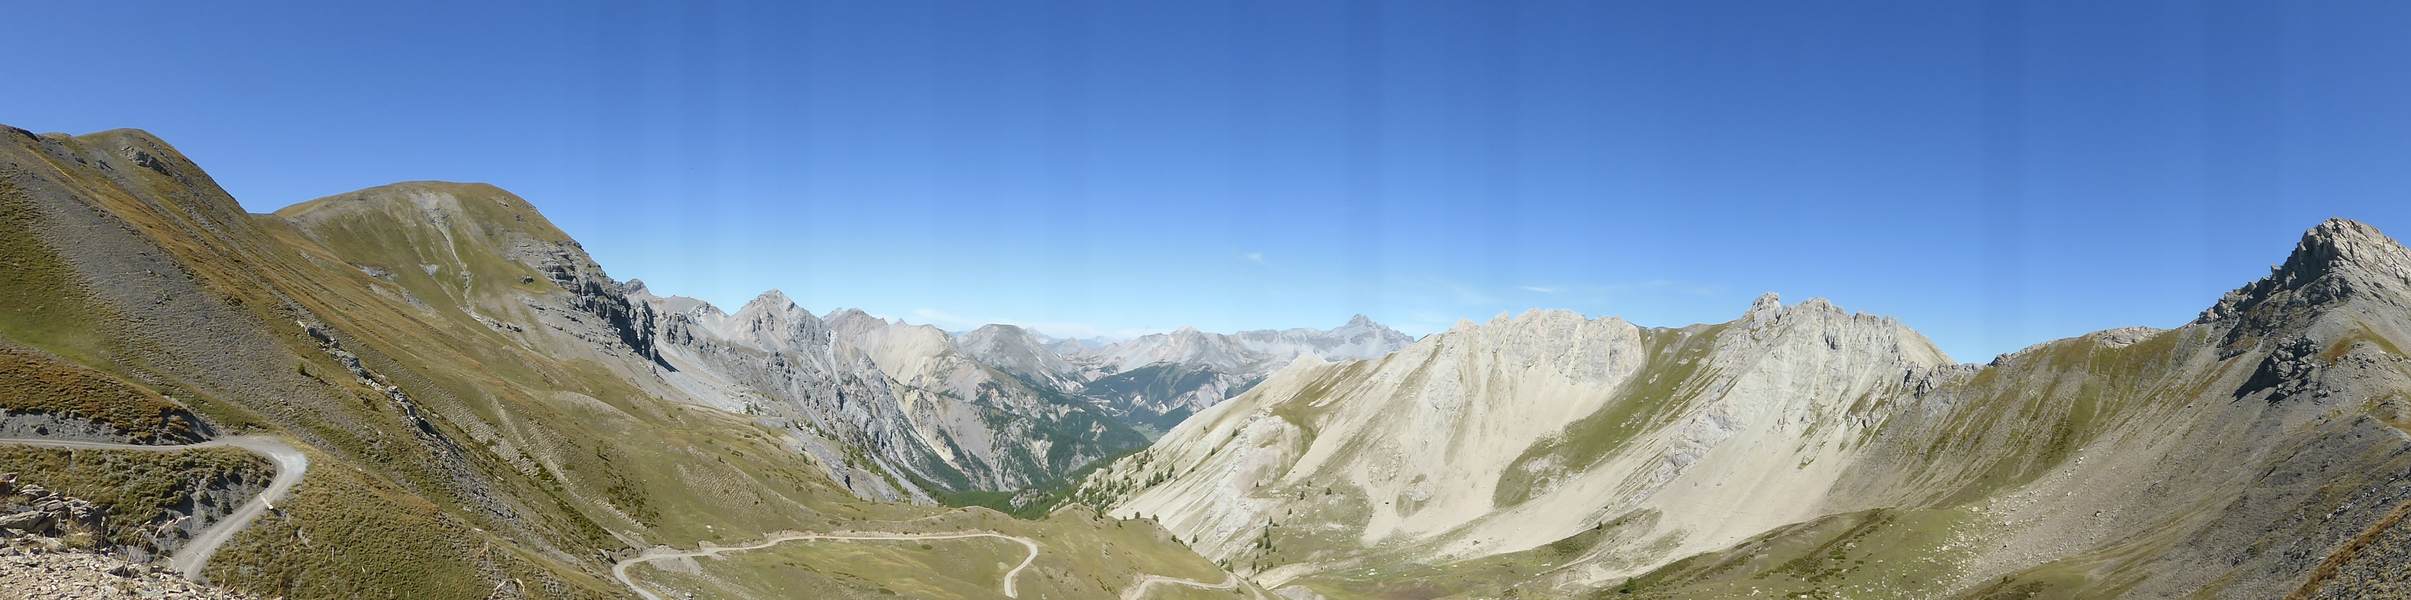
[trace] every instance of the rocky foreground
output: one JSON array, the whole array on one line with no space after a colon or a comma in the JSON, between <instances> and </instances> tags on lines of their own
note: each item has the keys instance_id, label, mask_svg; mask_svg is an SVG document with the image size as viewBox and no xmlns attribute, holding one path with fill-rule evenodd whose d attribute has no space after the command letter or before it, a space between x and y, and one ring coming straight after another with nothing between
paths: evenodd
<instances>
[{"instance_id":1,"label":"rocky foreground","mask_svg":"<svg viewBox=\"0 0 2411 600\"><path fill-rule=\"evenodd\" d=\"M39 536L18 536L0 544L0 600L137 599L247 600L256 596L221 590L187 580L163 568L134 564L113 556L75 549L59 539Z\"/></svg>"}]
</instances>

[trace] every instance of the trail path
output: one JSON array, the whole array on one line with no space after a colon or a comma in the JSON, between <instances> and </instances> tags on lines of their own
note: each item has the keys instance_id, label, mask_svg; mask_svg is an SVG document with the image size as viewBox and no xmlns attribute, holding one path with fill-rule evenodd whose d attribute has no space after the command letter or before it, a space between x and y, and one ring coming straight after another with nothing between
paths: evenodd
<instances>
[{"instance_id":1,"label":"trail path","mask_svg":"<svg viewBox=\"0 0 2411 600\"><path fill-rule=\"evenodd\" d=\"M1235 574L1226 573L1224 581L1217 583L1209 583L1190 579L1169 577L1160 575L1145 575L1137 584L1125 589L1120 596L1121 600L1136 600L1146 597L1153 587L1160 585L1175 585L1207 590L1230 590L1237 587L1238 579Z\"/></svg>"},{"instance_id":2,"label":"trail path","mask_svg":"<svg viewBox=\"0 0 2411 600\"><path fill-rule=\"evenodd\" d=\"M718 546L707 543L696 550L681 550L665 547L657 547L615 564L613 574L620 582L647 600L668 600L636 582L629 572L630 568L638 564L655 561L720 555L727 552L757 550L792 541L888 541L987 538L1005 539L1022 544L1029 552L1023 561L1004 575L1000 588L1004 596L1018 598L1017 579L1039 556L1040 550L1034 539L991 532L966 532L915 534L884 532L856 532L817 534L792 532L774 535L758 542L737 546ZM1147 575L1120 595L1123 600L1142 598L1156 585L1177 585L1209 590L1229 590L1238 586L1238 577L1225 572L1225 580L1219 584L1157 575Z\"/></svg>"},{"instance_id":3,"label":"trail path","mask_svg":"<svg viewBox=\"0 0 2411 600\"><path fill-rule=\"evenodd\" d=\"M648 600L667 600L637 583L629 574L629 569L637 564L661 560L713 556L727 552L763 549L786 542L820 540L843 541L895 541L993 538L1014 541L1024 546L1029 552L1022 562L1004 574L1000 589L1006 597L1018 597L1017 578L1038 556L1040 551L1035 540L991 532L966 532L915 534L886 532L850 532L821 534L799 533L782 533L751 544L736 546L717 546L706 543L699 549L690 551L661 547L650 549L635 557L619 561L613 568L613 577Z\"/></svg>"},{"instance_id":4,"label":"trail path","mask_svg":"<svg viewBox=\"0 0 2411 600\"><path fill-rule=\"evenodd\" d=\"M286 496L308 469L308 456L282 440L263 436L233 436L187 445L146 445L25 438L0 438L0 444L51 448L167 452L219 447L238 448L267 458L276 464L277 472L265 490L195 536L185 545L170 556L169 566L188 579L205 582L202 571L208 560L232 537Z\"/></svg>"}]
</instances>

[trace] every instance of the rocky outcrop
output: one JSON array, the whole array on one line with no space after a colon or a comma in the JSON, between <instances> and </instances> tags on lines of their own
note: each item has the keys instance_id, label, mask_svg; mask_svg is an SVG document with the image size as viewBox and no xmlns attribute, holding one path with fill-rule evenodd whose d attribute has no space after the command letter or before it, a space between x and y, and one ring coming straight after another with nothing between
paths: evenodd
<instances>
[{"instance_id":1,"label":"rocky outcrop","mask_svg":"<svg viewBox=\"0 0 2411 600\"><path fill-rule=\"evenodd\" d=\"M575 240L546 242L524 237L513 244L507 256L532 266L568 294L567 304L601 320L602 325L637 355L658 362L660 358L655 342L657 316L652 307L630 297L629 287L609 278Z\"/></svg>"},{"instance_id":2,"label":"rocky outcrop","mask_svg":"<svg viewBox=\"0 0 2411 600\"><path fill-rule=\"evenodd\" d=\"M49 537L81 536L94 544L105 545L107 528L105 511L88 501L63 495L32 484L18 485L15 473L0 474L0 535L35 535Z\"/></svg>"},{"instance_id":3,"label":"rocky outcrop","mask_svg":"<svg viewBox=\"0 0 2411 600\"><path fill-rule=\"evenodd\" d=\"M12 537L0 545L0 600L146 600L169 599L202 600L256 600L255 596L208 586L187 580L164 568L133 563L118 557L77 549L60 539L38 536Z\"/></svg>"},{"instance_id":4,"label":"rocky outcrop","mask_svg":"<svg viewBox=\"0 0 2411 600\"><path fill-rule=\"evenodd\" d=\"M933 498L915 481L942 481L952 469L919 433L885 374L867 360L847 360L837 355L833 333L823 321L774 290L756 298L733 315L692 298L654 296L641 290L635 297L659 311L660 345L667 380L693 397L735 412L756 415L789 432L801 450L814 456L832 478L862 498L930 502Z\"/></svg>"},{"instance_id":5,"label":"rocky outcrop","mask_svg":"<svg viewBox=\"0 0 2411 600\"><path fill-rule=\"evenodd\" d=\"M336 361L360 384L374 390L392 404L412 427L412 435L448 460L458 460L462 449L423 414L418 403L386 377L373 371L355 354L345 349L337 334L325 325L309 320L298 320L298 324L312 341L316 342L320 351Z\"/></svg>"},{"instance_id":6,"label":"rocky outcrop","mask_svg":"<svg viewBox=\"0 0 2411 600\"><path fill-rule=\"evenodd\" d=\"M2406 257L2402 246L2365 223L2333 218L2313 228L2303 236L2285 262L2272 268L2270 276L2228 293L2196 319L2197 324L2247 319L2292 308L2328 305L2356 295L2383 298L2374 290L2411 286L2411 257Z\"/></svg>"}]
</instances>

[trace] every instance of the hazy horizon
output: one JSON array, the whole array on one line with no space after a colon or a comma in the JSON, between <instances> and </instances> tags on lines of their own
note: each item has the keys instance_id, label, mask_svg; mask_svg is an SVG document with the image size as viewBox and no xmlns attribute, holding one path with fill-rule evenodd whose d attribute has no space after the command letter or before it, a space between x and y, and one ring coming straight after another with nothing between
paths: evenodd
<instances>
[{"instance_id":1,"label":"hazy horizon","mask_svg":"<svg viewBox=\"0 0 2411 600\"><path fill-rule=\"evenodd\" d=\"M69 5L23 7L29 23L122 24L128 35L92 45L81 27L26 27L15 79L75 93L76 103L35 92L0 98L0 121L42 131L142 127L179 146L254 212L395 180L488 181L526 197L589 249L613 276L732 307L776 287L817 312L845 306L950 330L1003 321L1064 337L1335 326L1358 312L1414 335L1538 307L1664 326L1731 320L1763 291L1899 318L1964 362L2109 327L2179 325L2283 255L2302 231L2331 216L2411 228L2411 170L2396 168L2411 122L2373 117L2411 100L2411 77L2386 59L2411 52L2411 7L2087 6L1957 3L1804 7L1243 3L1179 6L879 3L744 7L562 4L452 9Z\"/></svg>"}]
</instances>

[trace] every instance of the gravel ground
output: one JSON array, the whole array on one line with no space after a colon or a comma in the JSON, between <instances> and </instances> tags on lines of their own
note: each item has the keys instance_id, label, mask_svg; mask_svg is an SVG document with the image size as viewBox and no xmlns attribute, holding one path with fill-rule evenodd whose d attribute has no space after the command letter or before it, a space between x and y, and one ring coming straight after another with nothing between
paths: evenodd
<instances>
[{"instance_id":1,"label":"gravel ground","mask_svg":"<svg viewBox=\"0 0 2411 600\"><path fill-rule=\"evenodd\" d=\"M219 600L257 600L254 596L221 590L186 580L164 569L130 563L112 556L70 549L56 539L39 537L17 537L0 546L0 600L166 599Z\"/></svg>"}]
</instances>

